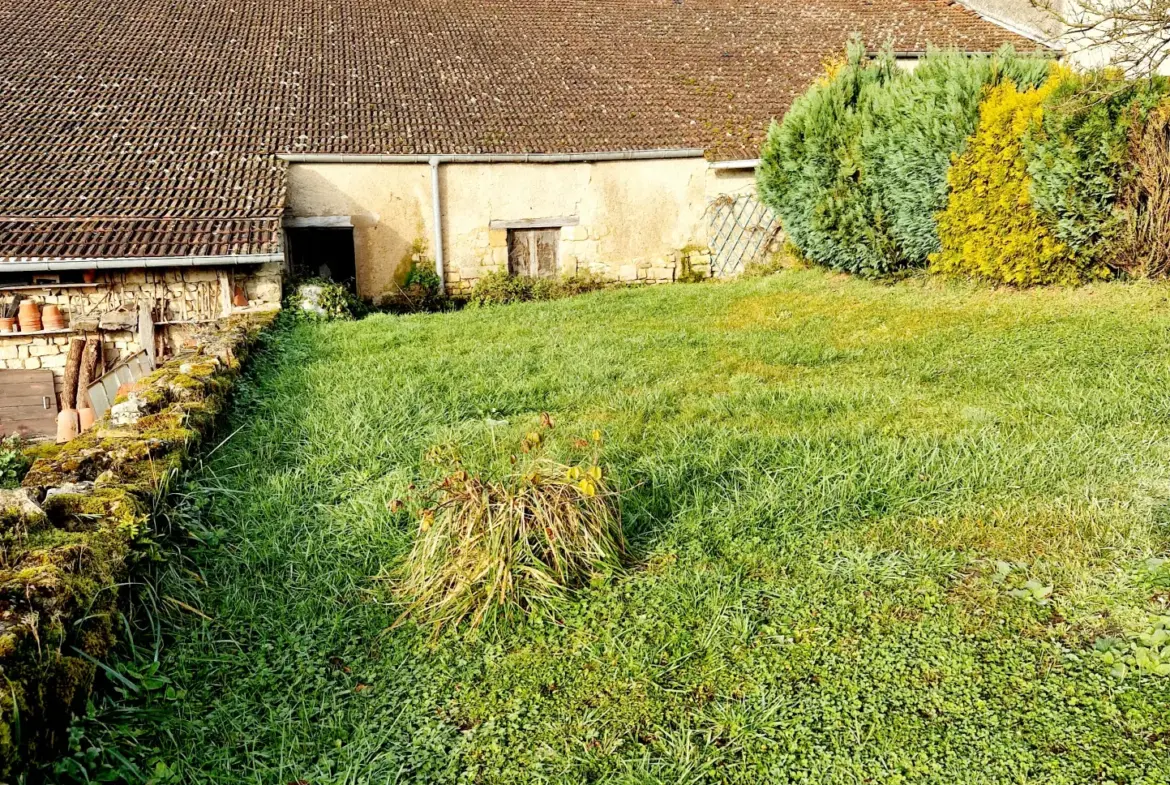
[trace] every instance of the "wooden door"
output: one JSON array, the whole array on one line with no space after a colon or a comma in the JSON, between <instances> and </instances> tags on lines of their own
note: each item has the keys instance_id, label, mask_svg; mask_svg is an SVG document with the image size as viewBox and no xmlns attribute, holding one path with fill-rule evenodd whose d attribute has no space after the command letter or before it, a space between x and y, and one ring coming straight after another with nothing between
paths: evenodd
<instances>
[{"instance_id":1,"label":"wooden door","mask_svg":"<svg viewBox=\"0 0 1170 785\"><path fill-rule=\"evenodd\" d=\"M53 436L56 432L57 400L54 388L54 376L51 370L0 370L0 437L15 434L28 437L41 436Z\"/></svg>"},{"instance_id":2,"label":"wooden door","mask_svg":"<svg viewBox=\"0 0 1170 785\"><path fill-rule=\"evenodd\" d=\"M509 231L509 273L513 275L537 278L555 278L557 274L557 256L560 232L558 228L550 229L518 229Z\"/></svg>"}]
</instances>

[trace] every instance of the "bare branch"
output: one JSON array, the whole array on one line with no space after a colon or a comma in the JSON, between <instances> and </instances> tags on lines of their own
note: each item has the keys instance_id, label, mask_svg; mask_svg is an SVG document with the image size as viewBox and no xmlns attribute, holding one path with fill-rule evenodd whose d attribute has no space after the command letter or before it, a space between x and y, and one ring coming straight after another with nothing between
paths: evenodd
<instances>
[{"instance_id":1,"label":"bare branch","mask_svg":"<svg viewBox=\"0 0 1170 785\"><path fill-rule=\"evenodd\" d=\"M1031 5L1051 15L1063 30L1062 39L1075 50L1100 52L1107 61L1121 68L1130 76L1140 77L1156 73L1170 58L1170 0L1030 0Z\"/></svg>"}]
</instances>

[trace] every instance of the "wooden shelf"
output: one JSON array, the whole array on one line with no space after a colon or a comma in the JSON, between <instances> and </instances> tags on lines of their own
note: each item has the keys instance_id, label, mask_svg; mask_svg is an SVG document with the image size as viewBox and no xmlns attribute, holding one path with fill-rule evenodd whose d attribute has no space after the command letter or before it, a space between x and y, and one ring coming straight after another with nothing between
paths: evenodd
<instances>
[{"instance_id":1,"label":"wooden shelf","mask_svg":"<svg viewBox=\"0 0 1170 785\"><path fill-rule=\"evenodd\" d=\"M103 285L98 283L83 283L38 284L7 286L0 287L0 292L42 291L54 289L71 289L96 288Z\"/></svg>"},{"instance_id":2,"label":"wooden shelf","mask_svg":"<svg viewBox=\"0 0 1170 785\"><path fill-rule=\"evenodd\" d=\"M72 328L67 328L63 330L37 330L33 332L0 332L0 338L26 338L36 336L67 336L71 332L75 332Z\"/></svg>"}]
</instances>

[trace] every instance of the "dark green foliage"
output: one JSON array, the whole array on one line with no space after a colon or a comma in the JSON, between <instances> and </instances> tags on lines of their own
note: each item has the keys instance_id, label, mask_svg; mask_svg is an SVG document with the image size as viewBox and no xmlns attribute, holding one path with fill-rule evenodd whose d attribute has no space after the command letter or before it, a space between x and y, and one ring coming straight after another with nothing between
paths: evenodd
<instances>
[{"instance_id":1,"label":"dark green foliage","mask_svg":"<svg viewBox=\"0 0 1170 785\"><path fill-rule=\"evenodd\" d=\"M889 234L896 249L896 266L923 266L929 255L940 250L936 214L946 206L947 192L946 175L952 156L960 152L978 122L980 100L987 88L1009 79L1022 90L1042 84L1050 68L1047 60L1017 57L1009 47L992 57L977 57L951 50L930 51L912 74L890 81L884 90L875 91L871 105L872 117L865 123L861 142L863 170L887 223Z\"/></svg>"},{"instance_id":2,"label":"dark green foliage","mask_svg":"<svg viewBox=\"0 0 1170 785\"><path fill-rule=\"evenodd\" d=\"M1138 174L1130 155L1131 132L1143 125L1149 112L1167 95L1167 82L1163 79L1128 81L1114 72L1069 73L1046 101L1042 124L1033 130L1025 141L1028 174L1032 178L1031 195L1036 210L1057 239L1067 245L1082 263L1111 262L1111 248L1127 222L1126 207L1118 200Z\"/></svg>"},{"instance_id":3,"label":"dark green foliage","mask_svg":"<svg viewBox=\"0 0 1170 785\"><path fill-rule=\"evenodd\" d=\"M873 62L866 62L864 47L856 41L850 45L845 65L821 80L794 102L781 124L773 123L761 153L761 163L756 175L761 199L776 211L790 240L812 261L837 269L872 276L882 275L897 265L891 239L875 193L863 173L860 143L874 95L887 83L904 77L889 54Z\"/></svg>"},{"instance_id":4,"label":"dark green foliage","mask_svg":"<svg viewBox=\"0 0 1170 785\"><path fill-rule=\"evenodd\" d=\"M409 311L415 312L447 310L451 304L443 291L443 284L438 274L431 264L412 262L400 291L401 299Z\"/></svg>"},{"instance_id":5,"label":"dark green foliage","mask_svg":"<svg viewBox=\"0 0 1170 785\"><path fill-rule=\"evenodd\" d=\"M812 262L872 277L888 274L901 268L922 265L939 246L935 214L946 205L946 173L952 156L960 150L977 123L979 102L986 88L1009 78L1029 88L1043 81L1049 66L1046 60L1018 56L1008 47L993 56L974 56L943 50L929 52L913 73L899 71L888 53L868 62L857 43L850 47L845 65L828 75L795 102L781 124L774 124L762 151L758 180L760 197L778 212L788 237Z\"/></svg>"},{"instance_id":6,"label":"dark green foliage","mask_svg":"<svg viewBox=\"0 0 1170 785\"><path fill-rule=\"evenodd\" d=\"M11 436L0 441L0 489L18 487L31 462L25 454L19 437Z\"/></svg>"}]
</instances>

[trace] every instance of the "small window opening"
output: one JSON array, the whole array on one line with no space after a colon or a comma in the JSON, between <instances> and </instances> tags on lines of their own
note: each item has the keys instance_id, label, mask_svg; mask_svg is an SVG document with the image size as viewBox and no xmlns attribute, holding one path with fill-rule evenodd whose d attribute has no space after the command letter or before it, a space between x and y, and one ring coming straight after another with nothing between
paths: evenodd
<instances>
[{"instance_id":1,"label":"small window opening","mask_svg":"<svg viewBox=\"0 0 1170 785\"><path fill-rule=\"evenodd\" d=\"M356 268L353 231L352 227L336 228L286 228L287 249L290 271L295 278L317 278L346 285L356 291Z\"/></svg>"},{"instance_id":2,"label":"small window opening","mask_svg":"<svg viewBox=\"0 0 1170 785\"><path fill-rule=\"evenodd\" d=\"M510 275L534 278L555 278L557 274L560 228L543 228L539 229L508 229L508 271Z\"/></svg>"}]
</instances>

